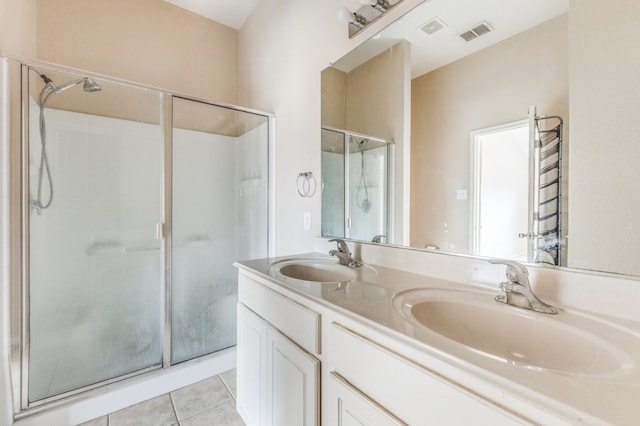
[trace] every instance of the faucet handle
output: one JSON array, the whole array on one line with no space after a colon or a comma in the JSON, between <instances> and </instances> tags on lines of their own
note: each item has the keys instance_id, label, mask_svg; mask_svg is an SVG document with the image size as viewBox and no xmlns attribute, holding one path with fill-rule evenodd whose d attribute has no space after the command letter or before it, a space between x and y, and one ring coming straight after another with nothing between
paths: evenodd
<instances>
[{"instance_id":1,"label":"faucet handle","mask_svg":"<svg viewBox=\"0 0 640 426\"><path fill-rule=\"evenodd\" d=\"M350 252L346 243L344 240L335 238L337 239L330 239L329 242L336 242L338 251L344 253L350 254Z\"/></svg>"},{"instance_id":2,"label":"faucet handle","mask_svg":"<svg viewBox=\"0 0 640 426\"><path fill-rule=\"evenodd\" d=\"M523 265L518 262L509 260L499 259L490 259L488 263L497 264L502 264L507 266L506 271L506 277L509 281L516 282L523 284L528 283L528 270Z\"/></svg>"},{"instance_id":3,"label":"faucet handle","mask_svg":"<svg viewBox=\"0 0 640 426\"><path fill-rule=\"evenodd\" d=\"M528 271L523 265L515 261L496 259L492 259L488 261L493 264L503 264L507 266L506 273L507 282L500 283L500 289L507 293L496 296L495 300L499 302L526 308L538 312L552 314L556 314L559 310L539 300L532 290L528 278ZM516 293L524 297L529 304L524 305L514 302L510 293Z\"/></svg>"}]
</instances>

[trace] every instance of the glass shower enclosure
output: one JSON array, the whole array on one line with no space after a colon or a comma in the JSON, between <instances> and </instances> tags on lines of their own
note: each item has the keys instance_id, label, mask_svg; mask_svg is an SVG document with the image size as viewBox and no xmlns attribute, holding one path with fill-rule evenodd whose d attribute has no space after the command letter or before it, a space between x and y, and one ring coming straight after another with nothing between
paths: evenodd
<instances>
[{"instance_id":1,"label":"glass shower enclosure","mask_svg":"<svg viewBox=\"0 0 640 426\"><path fill-rule=\"evenodd\" d=\"M16 209L22 231L20 252L22 272L15 290L20 320L13 324L20 367L20 410L25 410L121 379L207 355L235 345L237 287L234 260L268 256L268 189L269 115L201 101L105 78L92 79L68 70L21 65L23 127L20 157L22 190Z\"/></svg>"},{"instance_id":2,"label":"glass shower enclosure","mask_svg":"<svg viewBox=\"0 0 640 426\"><path fill-rule=\"evenodd\" d=\"M322 199L322 235L366 241L388 242L390 203L389 191L390 185L390 151L393 146L383 139L347 131L323 127L321 137Z\"/></svg>"}]
</instances>

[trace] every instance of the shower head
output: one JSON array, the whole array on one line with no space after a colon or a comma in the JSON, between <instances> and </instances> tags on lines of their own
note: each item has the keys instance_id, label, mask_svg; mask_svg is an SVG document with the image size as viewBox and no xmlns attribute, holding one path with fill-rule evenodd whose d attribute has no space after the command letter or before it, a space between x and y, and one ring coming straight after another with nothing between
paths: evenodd
<instances>
[{"instance_id":1,"label":"shower head","mask_svg":"<svg viewBox=\"0 0 640 426\"><path fill-rule=\"evenodd\" d=\"M91 79L86 77L80 79L71 81L64 84L58 87L54 87L53 93L59 94L64 91L82 83L83 85L83 90L87 92L93 92L100 91L102 88Z\"/></svg>"},{"instance_id":2,"label":"shower head","mask_svg":"<svg viewBox=\"0 0 640 426\"><path fill-rule=\"evenodd\" d=\"M45 105L47 100L51 95L60 93L76 86L82 83L83 85L83 90L90 93L102 90L102 88L92 79L88 77L84 77L79 79L73 80L58 86L48 77L44 74L38 71L36 71L45 83L45 84L40 93L39 97L41 108Z\"/></svg>"},{"instance_id":3,"label":"shower head","mask_svg":"<svg viewBox=\"0 0 640 426\"><path fill-rule=\"evenodd\" d=\"M85 77L84 80L83 90L86 92L94 92L101 91L102 87L98 85L95 81L88 77Z\"/></svg>"}]
</instances>

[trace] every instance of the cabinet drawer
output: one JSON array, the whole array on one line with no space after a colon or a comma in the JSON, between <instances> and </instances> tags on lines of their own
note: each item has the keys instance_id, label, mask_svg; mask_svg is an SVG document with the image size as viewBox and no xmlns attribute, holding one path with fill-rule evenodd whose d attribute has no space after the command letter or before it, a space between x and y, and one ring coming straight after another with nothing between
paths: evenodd
<instances>
[{"instance_id":1,"label":"cabinet drawer","mask_svg":"<svg viewBox=\"0 0 640 426\"><path fill-rule=\"evenodd\" d=\"M328 424L339 426L359 425L376 426L408 426L387 411L382 407L355 388L335 372L331 372L329 376L329 380L327 384L327 400L325 403L330 405L329 412Z\"/></svg>"},{"instance_id":2,"label":"cabinet drawer","mask_svg":"<svg viewBox=\"0 0 640 426\"><path fill-rule=\"evenodd\" d=\"M320 345L320 315L300 304L265 287L247 276L239 274L239 300L285 335L309 352L315 355L319 355L321 350Z\"/></svg>"},{"instance_id":3,"label":"cabinet drawer","mask_svg":"<svg viewBox=\"0 0 640 426\"><path fill-rule=\"evenodd\" d=\"M522 424L522 420L518 421L498 408L441 379L423 367L409 360L338 324L332 322L330 331L331 343L328 355L338 373L365 394L404 422L411 424L437 424L460 425L477 424L510 425Z\"/></svg>"}]
</instances>

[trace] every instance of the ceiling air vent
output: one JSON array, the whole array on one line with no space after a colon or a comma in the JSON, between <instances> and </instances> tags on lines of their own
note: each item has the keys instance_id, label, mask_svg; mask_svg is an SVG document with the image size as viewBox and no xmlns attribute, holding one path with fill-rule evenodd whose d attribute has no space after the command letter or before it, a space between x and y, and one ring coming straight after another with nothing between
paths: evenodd
<instances>
[{"instance_id":1,"label":"ceiling air vent","mask_svg":"<svg viewBox=\"0 0 640 426\"><path fill-rule=\"evenodd\" d=\"M420 29L426 33L427 35L431 35L438 31L443 29L447 26L443 21L436 17L421 26Z\"/></svg>"},{"instance_id":2,"label":"ceiling air vent","mask_svg":"<svg viewBox=\"0 0 640 426\"><path fill-rule=\"evenodd\" d=\"M468 42L477 38L494 30L485 20L475 26L471 29L460 34L459 35L461 38Z\"/></svg>"}]
</instances>

